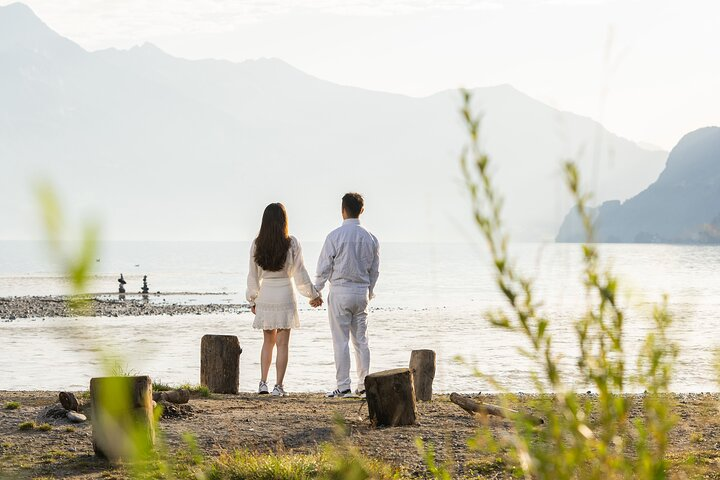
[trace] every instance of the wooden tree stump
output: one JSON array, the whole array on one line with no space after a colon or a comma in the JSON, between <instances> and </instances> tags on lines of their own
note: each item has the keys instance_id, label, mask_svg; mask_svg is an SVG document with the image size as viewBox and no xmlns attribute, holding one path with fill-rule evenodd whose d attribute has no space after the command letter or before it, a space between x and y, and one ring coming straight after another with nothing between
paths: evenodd
<instances>
[{"instance_id":1,"label":"wooden tree stump","mask_svg":"<svg viewBox=\"0 0 720 480\"><path fill-rule=\"evenodd\" d=\"M412 373L408 368L401 368L374 373L366 376L365 381L366 398L371 422L376 426L395 426L412 425L416 423L417 413Z\"/></svg>"},{"instance_id":2,"label":"wooden tree stump","mask_svg":"<svg viewBox=\"0 0 720 480\"><path fill-rule=\"evenodd\" d=\"M103 377L90 379L90 392L93 448L96 454L112 461L142 458L148 455L154 446L155 435L153 421L152 392L152 382L149 376L136 376L134 377Z\"/></svg>"},{"instance_id":3,"label":"wooden tree stump","mask_svg":"<svg viewBox=\"0 0 720 480\"><path fill-rule=\"evenodd\" d=\"M239 357L242 352L237 336L225 335L203 335L201 342L201 364L200 379L201 385L208 387L211 392L220 393L237 394L239 390Z\"/></svg>"},{"instance_id":4,"label":"wooden tree stump","mask_svg":"<svg viewBox=\"0 0 720 480\"><path fill-rule=\"evenodd\" d=\"M409 367L412 372L416 399L420 401L432 401L432 385L434 380L436 367L436 355L434 351L424 349L422 350L412 350L410 360Z\"/></svg>"}]
</instances>

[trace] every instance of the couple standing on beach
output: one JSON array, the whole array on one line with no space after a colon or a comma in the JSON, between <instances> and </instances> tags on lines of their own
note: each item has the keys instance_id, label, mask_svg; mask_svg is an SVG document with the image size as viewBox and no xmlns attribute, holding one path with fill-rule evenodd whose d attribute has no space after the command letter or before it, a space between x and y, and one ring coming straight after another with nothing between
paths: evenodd
<instances>
[{"instance_id":1,"label":"couple standing on beach","mask_svg":"<svg viewBox=\"0 0 720 480\"><path fill-rule=\"evenodd\" d=\"M294 285L302 295L309 298L311 307L320 307L323 303L321 292L328 281L332 286L327 298L329 319L333 342L337 387L327 397L347 397L352 395L350 375L350 361L349 342L351 338L354 346L358 379L356 394L364 394L364 381L369 369L370 354L367 337L367 307L379 275L379 244L376 238L361 225L359 219L364 210L364 199L359 193L348 193L342 197L341 209L343 224L327 236L318 260L316 280L312 281L304 265L301 247L297 239L289 234L287 215L282 203L274 203L267 206L263 214L260 230L251 247L246 296L255 317L253 327L263 330L264 340L261 352L261 377L258 394L269 394L267 379L275 345L277 349L276 365L277 379L271 395L285 396L283 382L288 360L288 349L291 329L300 326Z\"/></svg>"}]
</instances>

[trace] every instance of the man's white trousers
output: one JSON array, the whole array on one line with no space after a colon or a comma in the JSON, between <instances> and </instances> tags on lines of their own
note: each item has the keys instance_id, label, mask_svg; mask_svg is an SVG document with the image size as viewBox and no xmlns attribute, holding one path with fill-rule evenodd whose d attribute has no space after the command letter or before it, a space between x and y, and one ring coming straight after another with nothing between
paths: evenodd
<instances>
[{"instance_id":1,"label":"man's white trousers","mask_svg":"<svg viewBox=\"0 0 720 480\"><path fill-rule=\"evenodd\" d=\"M337 388L342 391L351 389L349 340L352 340L355 356L359 390L364 390L364 380L369 371L370 355L367 334L367 317L368 297L367 290L331 290L328 299L329 322L332 335L335 359Z\"/></svg>"}]
</instances>

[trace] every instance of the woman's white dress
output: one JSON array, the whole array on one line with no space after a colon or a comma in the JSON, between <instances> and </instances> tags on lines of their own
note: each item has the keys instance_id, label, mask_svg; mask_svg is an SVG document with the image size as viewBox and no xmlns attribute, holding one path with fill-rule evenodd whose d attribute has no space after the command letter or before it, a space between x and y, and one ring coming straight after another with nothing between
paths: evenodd
<instances>
[{"instance_id":1,"label":"woman's white dress","mask_svg":"<svg viewBox=\"0 0 720 480\"><path fill-rule=\"evenodd\" d=\"M320 296L314 286L304 265L301 247L296 238L291 236L290 246L283 270L274 272L263 270L255 261L255 242L252 242L250 257L246 296L248 302L256 308L255 319L253 323L253 328L267 330L296 328L300 326L295 290L293 284L303 296L313 299Z\"/></svg>"}]
</instances>

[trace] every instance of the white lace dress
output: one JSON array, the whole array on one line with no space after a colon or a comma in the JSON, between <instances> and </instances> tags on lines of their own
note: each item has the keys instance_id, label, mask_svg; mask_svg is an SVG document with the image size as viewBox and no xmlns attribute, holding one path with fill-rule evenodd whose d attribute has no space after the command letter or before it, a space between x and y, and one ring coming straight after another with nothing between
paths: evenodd
<instances>
[{"instance_id":1,"label":"white lace dress","mask_svg":"<svg viewBox=\"0 0 720 480\"><path fill-rule=\"evenodd\" d=\"M284 268L279 271L273 272L262 269L255 261L255 242L252 243L250 257L246 296L248 302L256 307L256 313L253 328L266 330L296 328L300 326L295 288L304 296L313 299L320 296L314 286L304 265L301 246L295 237L290 236L291 242Z\"/></svg>"}]
</instances>

